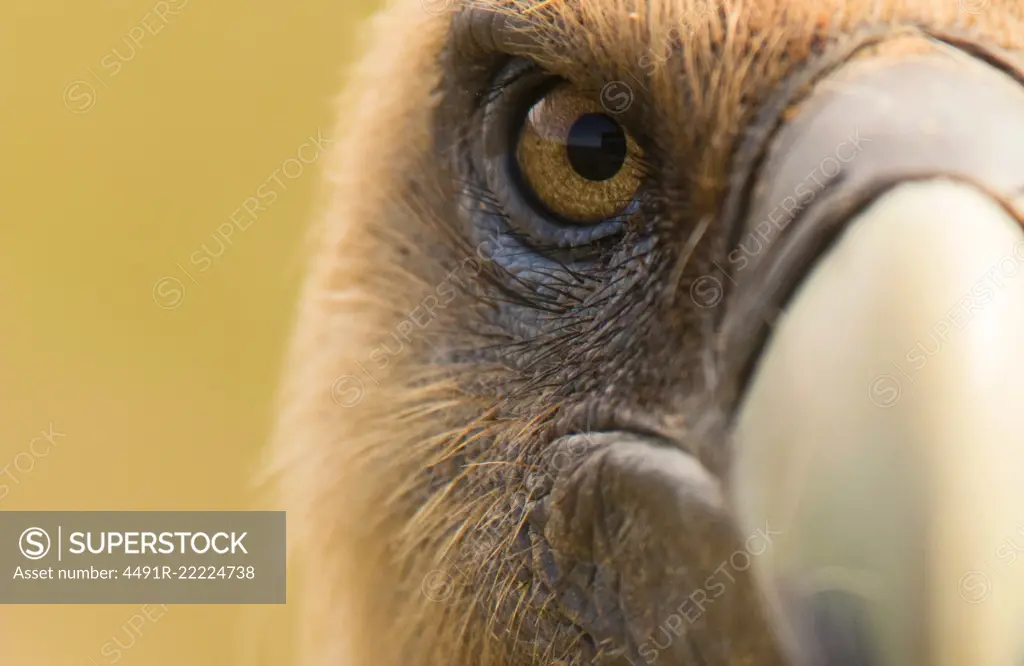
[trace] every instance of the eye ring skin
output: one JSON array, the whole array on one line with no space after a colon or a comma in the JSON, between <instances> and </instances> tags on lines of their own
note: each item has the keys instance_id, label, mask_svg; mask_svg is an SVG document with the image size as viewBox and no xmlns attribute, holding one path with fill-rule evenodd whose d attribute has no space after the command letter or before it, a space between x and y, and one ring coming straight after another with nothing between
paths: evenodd
<instances>
[{"instance_id":1,"label":"eye ring skin","mask_svg":"<svg viewBox=\"0 0 1024 666\"><path fill-rule=\"evenodd\" d=\"M516 161L516 152L521 124L525 119L527 111L548 92L564 81L533 67L527 60L516 60L509 64L498 77L499 93L485 104L482 121L483 173L488 188L500 204L513 233L528 242L545 247L570 248L584 246L623 232L625 227L624 220L636 211L636 196L621 215L591 224L584 224L561 220L554 214L546 210L535 197L519 171ZM506 87L500 82L519 77Z\"/></svg>"}]
</instances>

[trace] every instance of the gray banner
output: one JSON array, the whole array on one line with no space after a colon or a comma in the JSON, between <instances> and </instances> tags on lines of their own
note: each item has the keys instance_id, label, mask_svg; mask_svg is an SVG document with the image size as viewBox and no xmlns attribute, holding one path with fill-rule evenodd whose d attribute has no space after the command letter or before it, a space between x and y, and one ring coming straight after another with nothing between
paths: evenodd
<instances>
[{"instance_id":1,"label":"gray banner","mask_svg":"<svg viewBox=\"0 0 1024 666\"><path fill-rule=\"evenodd\" d=\"M136 603L159 604L283 604L286 600L286 519L283 511L123 511L0 512L0 604L117 604Z\"/></svg>"}]
</instances>

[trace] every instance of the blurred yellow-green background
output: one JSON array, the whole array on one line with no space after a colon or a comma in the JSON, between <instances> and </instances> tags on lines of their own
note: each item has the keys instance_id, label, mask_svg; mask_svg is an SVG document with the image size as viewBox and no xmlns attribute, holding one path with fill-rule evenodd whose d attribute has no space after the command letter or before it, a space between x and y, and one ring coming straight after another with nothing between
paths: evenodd
<instances>
[{"instance_id":1,"label":"blurred yellow-green background","mask_svg":"<svg viewBox=\"0 0 1024 666\"><path fill-rule=\"evenodd\" d=\"M85 3L50 0L11 0L0 11L0 321L0 510L117 509L244 509L262 504L254 482L272 417L271 407L300 276L302 235L316 209L322 163L317 133L329 140L333 126L332 103L365 29L362 21L377 3L369 0L291 0L282 3L241 0L101 0ZM295 664L296 618L292 602L286 606L173 606L154 614L135 632L129 625L140 606L0 606L0 665L5 666L91 666L116 662L100 648L116 637L125 646L115 661L126 666ZM53 447L29 449L33 438L52 429ZM233 218L238 223L226 243L217 230Z\"/></svg>"}]
</instances>

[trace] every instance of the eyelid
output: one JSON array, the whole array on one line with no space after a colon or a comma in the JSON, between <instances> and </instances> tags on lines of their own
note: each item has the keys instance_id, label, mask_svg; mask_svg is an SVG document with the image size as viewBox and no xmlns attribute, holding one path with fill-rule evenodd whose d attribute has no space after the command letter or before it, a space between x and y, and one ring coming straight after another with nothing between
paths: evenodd
<instances>
[{"instance_id":1,"label":"eyelid","mask_svg":"<svg viewBox=\"0 0 1024 666\"><path fill-rule=\"evenodd\" d=\"M503 96L523 80L533 76L544 75L544 70L538 65L532 61L524 58L515 58L502 63L497 74L493 77L491 86L481 93L481 101L484 105L492 103Z\"/></svg>"},{"instance_id":2,"label":"eyelid","mask_svg":"<svg viewBox=\"0 0 1024 666\"><path fill-rule=\"evenodd\" d=\"M468 61L484 56L499 53L533 59L539 59L543 54L542 44L537 38L536 27L526 15L503 8L484 7L474 1L458 13L452 23L452 43L457 53Z\"/></svg>"}]
</instances>

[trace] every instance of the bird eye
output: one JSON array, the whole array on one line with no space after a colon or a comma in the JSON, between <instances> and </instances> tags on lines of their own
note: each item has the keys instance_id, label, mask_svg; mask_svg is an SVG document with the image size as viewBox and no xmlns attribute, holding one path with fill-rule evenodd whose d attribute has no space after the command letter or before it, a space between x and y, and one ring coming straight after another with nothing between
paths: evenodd
<instances>
[{"instance_id":1,"label":"bird eye","mask_svg":"<svg viewBox=\"0 0 1024 666\"><path fill-rule=\"evenodd\" d=\"M515 153L516 165L522 181L538 203L563 221L578 224L592 224L622 215L632 204L641 182L637 165L641 152L636 142L616 119L605 113L599 102L566 84L560 84L547 92L529 107L520 123Z\"/></svg>"}]
</instances>

